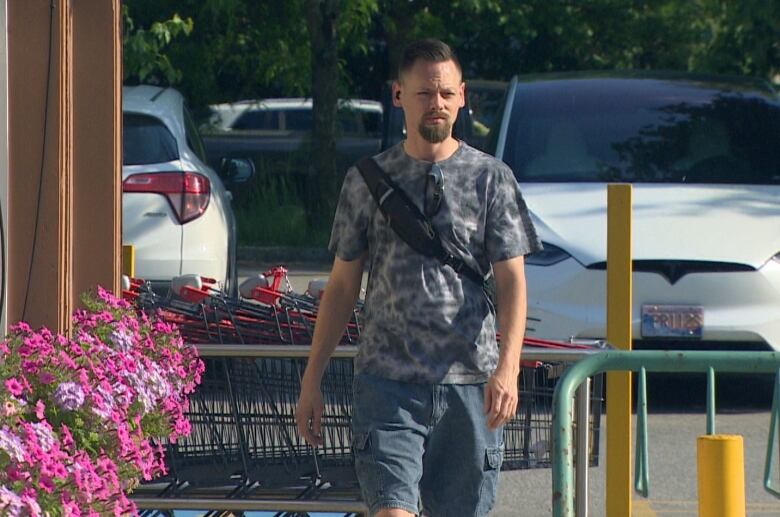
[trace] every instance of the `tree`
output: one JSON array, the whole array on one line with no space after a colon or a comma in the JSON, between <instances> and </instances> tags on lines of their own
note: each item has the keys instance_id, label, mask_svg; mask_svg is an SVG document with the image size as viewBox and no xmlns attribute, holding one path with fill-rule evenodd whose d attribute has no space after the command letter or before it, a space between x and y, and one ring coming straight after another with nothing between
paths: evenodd
<instances>
[{"instance_id":1,"label":"tree","mask_svg":"<svg viewBox=\"0 0 780 517\"><path fill-rule=\"evenodd\" d=\"M182 36L189 36L193 29L193 22L191 18L183 19L176 13L169 20L153 22L148 30L136 25L130 15L127 5L122 5L122 15L124 27L123 36L124 63L123 72L124 83L174 84L180 81L182 77L182 71L173 65L166 51L173 41Z\"/></svg>"},{"instance_id":2,"label":"tree","mask_svg":"<svg viewBox=\"0 0 780 517\"><path fill-rule=\"evenodd\" d=\"M311 146L311 159L307 174L304 201L307 207L307 221L310 228L322 227L324 220L330 222L330 213L331 200L335 197L336 159L336 148L335 144L339 72L337 31L340 0L307 0L306 5L311 47L313 122Z\"/></svg>"},{"instance_id":3,"label":"tree","mask_svg":"<svg viewBox=\"0 0 780 517\"><path fill-rule=\"evenodd\" d=\"M197 116L206 116L208 104L269 97L312 96L315 104L315 130L301 166L289 159L288 168L299 168L305 181L299 182L307 223L323 231L329 225L344 165L335 153L332 140L336 131L336 99L343 97L378 98L387 79L393 79L403 45L419 37L437 37L450 43L459 54L466 79L509 79L516 74L576 70L655 69L734 73L780 80L780 3L757 0L695 0L684 2L677 0L593 0L586 2L552 2L545 0L271 0L126 0L125 70L128 80L176 84L188 99Z\"/></svg>"}]
</instances>

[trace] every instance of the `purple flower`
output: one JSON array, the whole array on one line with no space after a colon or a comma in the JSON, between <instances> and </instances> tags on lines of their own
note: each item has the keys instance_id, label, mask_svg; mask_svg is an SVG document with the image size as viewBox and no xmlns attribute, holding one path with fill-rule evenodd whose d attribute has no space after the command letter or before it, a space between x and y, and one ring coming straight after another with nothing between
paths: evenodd
<instances>
[{"instance_id":1,"label":"purple flower","mask_svg":"<svg viewBox=\"0 0 780 517\"><path fill-rule=\"evenodd\" d=\"M123 329L112 331L110 336L111 340L116 346L120 351L126 352L132 349L134 345L134 340L132 334Z\"/></svg>"},{"instance_id":2,"label":"purple flower","mask_svg":"<svg viewBox=\"0 0 780 517\"><path fill-rule=\"evenodd\" d=\"M24 461L24 455L25 449L22 440L11 431L8 426L4 426L0 431L0 449L6 452L13 461L20 462Z\"/></svg>"},{"instance_id":3,"label":"purple flower","mask_svg":"<svg viewBox=\"0 0 780 517\"><path fill-rule=\"evenodd\" d=\"M16 516L21 515L23 504L21 498L14 492L3 485L4 486L0 486L0 507L3 511L3 515Z\"/></svg>"},{"instance_id":4,"label":"purple flower","mask_svg":"<svg viewBox=\"0 0 780 517\"><path fill-rule=\"evenodd\" d=\"M79 384L72 382L64 382L57 387L54 393L55 402L60 408L71 411L75 410L83 405L85 398L84 392L82 388Z\"/></svg>"},{"instance_id":5,"label":"purple flower","mask_svg":"<svg viewBox=\"0 0 780 517\"><path fill-rule=\"evenodd\" d=\"M47 422L40 422L36 423L32 423L31 426L40 445L44 452L50 452L56 443L56 438L54 435L51 425Z\"/></svg>"}]
</instances>

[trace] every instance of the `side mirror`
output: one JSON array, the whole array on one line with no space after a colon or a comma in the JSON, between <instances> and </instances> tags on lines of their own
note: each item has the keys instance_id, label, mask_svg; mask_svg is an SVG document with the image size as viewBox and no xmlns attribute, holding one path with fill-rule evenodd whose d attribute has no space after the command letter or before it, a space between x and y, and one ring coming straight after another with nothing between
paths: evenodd
<instances>
[{"instance_id":1,"label":"side mirror","mask_svg":"<svg viewBox=\"0 0 780 517\"><path fill-rule=\"evenodd\" d=\"M255 167L252 160L244 158L222 158L219 171L219 175L226 181L232 184L238 184L245 183L255 174Z\"/></svg>"}]
</instances>

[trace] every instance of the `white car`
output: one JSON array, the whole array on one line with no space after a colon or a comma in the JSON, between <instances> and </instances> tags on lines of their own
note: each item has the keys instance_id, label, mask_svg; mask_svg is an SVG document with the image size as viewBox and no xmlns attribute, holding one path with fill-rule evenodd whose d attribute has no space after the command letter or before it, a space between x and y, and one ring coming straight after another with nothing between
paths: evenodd
<instances>
[{"instance_id":1,"label":"white car","mask_svg":"<svg viewBox=\"0 0 780 517\"><path fill-rule=\"evenodd\" d=\"M196 274L215 279L226 287L235 288L235 281L230 281L235 273L235 223L230 203L231 197L217 173L206 164L203 144L182 95L176 89L143 85L123 88L123 102L122 239L124 245L133 245L135 249L135 276L161 286L167 285L173 277L186 274ZM245 160L232 159L225 162L225 171L231 173L235 182L246 181L252 174L252 164Z\"/></svg>"},{"instance_id":2,"label":"white car","mask_svg":"<svg viewBox=\"0 0 780 517\"><path fill-rule=\"evenodd\" d=\"M500 128L491 136L496 155L513 168L545 251L527 257L529 316L540 320L530 323L531 335L557 339L606 337L606 278L607 184L613 182L633 183L633 334L636 348L765 349L780 350L780 101L771 86L759 81L674 74L601 74L540 75L514 78L509 87Z\"/></svg>"},{"instance_id":3,"label":"white car","mask_svg":"<svg viewBox=\"0 0 780 517\"><path fill-rule=\"evenodd\" d=\"M221 131L248 132L260 132L276 134L310 133L313 123L313 103L311 98L273 98L258 100L245 100L232 103L217 104L210 106L212 113L210 124L211 128ZM379 101L356 99L339 99L338 104L339 113L338 118L339 130L343 136L379 136L381 131L383 108Z\"/></svg>"}]
</instances>

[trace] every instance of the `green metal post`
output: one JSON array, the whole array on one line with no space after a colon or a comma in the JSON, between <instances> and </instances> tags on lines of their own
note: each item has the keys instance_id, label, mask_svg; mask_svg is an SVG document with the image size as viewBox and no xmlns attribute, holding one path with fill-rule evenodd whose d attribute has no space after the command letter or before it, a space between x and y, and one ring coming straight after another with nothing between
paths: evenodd
<instances>
[{"instance_id":1,"label":"green metal post","mask_svg":"<svg viewBox=\"0 0 780 517\"><path fill-rule=\"evenodd\" d=\"M775 377L772 408L765 464L764 486L766 491L772 494L776 497L780 497L780 491L773 485L773 472L774 458L778 443L778 425L780 418L780 370L778 370Z\"/></svg>"},{"instance_id":2,"label":"green metal post","mask_svg":"<svg viewBox=\"0 0 780 517\"><path fill-rule=\"evenodd\" d=\"M554 517L574 517L574 492L572 422L572 398L576 389L586 378L605 371L637 371L643 367L650 372L707 373L711 370L716 371L742 373L766 373L775 372L780 369L780 352L693 352L671 351L609 351L588 357L570 367L560 379L555 390L553 412L553 487L552 500Z\"/></svg>"},{"instance_id":3,"label":"green metal post","mask_svg":"<svg viewBox=\"0 0 780 517\"><path fill-rule=\"evenodd\" d=\"M715 375L715 371L711 366L707 372L707 414L706 435L715 435L715 404L716 398Z\"/></svg>"},{"instance_id":4,"label":"green metal post","mask_svg":"<svg viewBox=\"0 0 780 517\"><path fill-rule=\"evenodd\" d=\"M646 377L646 370L643 366L639 372L636 417L637 424L635 460L635 491L639 492L643 497L647 497L649 493L649 461L648 442L647 419L647 400Z\"/></svg>"}]
</instances>

